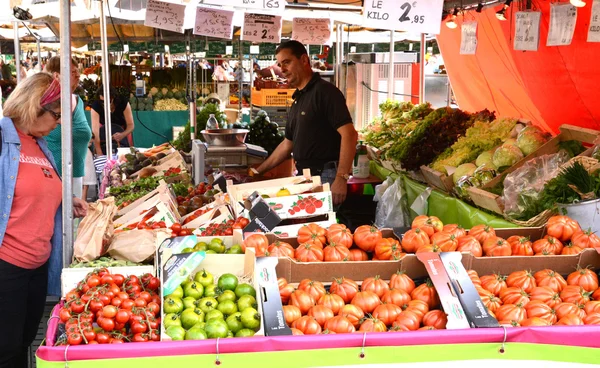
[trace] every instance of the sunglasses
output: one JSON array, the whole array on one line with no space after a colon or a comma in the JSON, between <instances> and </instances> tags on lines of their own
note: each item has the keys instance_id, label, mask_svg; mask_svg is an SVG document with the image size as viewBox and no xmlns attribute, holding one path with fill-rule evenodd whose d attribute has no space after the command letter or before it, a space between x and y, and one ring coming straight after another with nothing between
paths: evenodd
<instances>
[{"instance_id":1,"label":"sunglasses","mask_svg":"<svg viewBox=\"0 0 600 368\"><path fill-rule=\"evenodd\" d=\"M45 107L42 107L42 110L51 114L56 121L60 120L61 118L61 113L58 113L52 110Z\"/></svg>"}]
</instances>

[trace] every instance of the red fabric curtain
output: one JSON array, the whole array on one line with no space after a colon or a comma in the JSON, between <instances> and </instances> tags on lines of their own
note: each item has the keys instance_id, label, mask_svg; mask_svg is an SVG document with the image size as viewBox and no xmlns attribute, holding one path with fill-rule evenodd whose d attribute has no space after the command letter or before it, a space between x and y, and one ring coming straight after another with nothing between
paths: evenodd
<instances>
[{"instance_id":1,"label":"red fabric curtain","mask_svg":"<svg viewBox=\"0 0 600 368\"><path fill-rule=\"evenodd\" d=\"M578 9L577 22L572 44L568 46L546 47L549 24L549 2L537 2L541 8L540 44L537 52L513 51L515 2L507 12L507 21L499 21L494 14L500 7L486 9L481 14L471 10L464 18L457 19L458 28L450 29L443 24L438 40L440 48L458 104L463 110L476 111L486 108L496 111L499 116L523 117L556 134L559 126L566 123L583 127L600 130L600 43L590 43L586 42L591 10L592 0L588 0L588 5ZM460 55L461 22L474 19L478 22L477 35L478 42L476 55Z\"/></svg>"}]
</instances>

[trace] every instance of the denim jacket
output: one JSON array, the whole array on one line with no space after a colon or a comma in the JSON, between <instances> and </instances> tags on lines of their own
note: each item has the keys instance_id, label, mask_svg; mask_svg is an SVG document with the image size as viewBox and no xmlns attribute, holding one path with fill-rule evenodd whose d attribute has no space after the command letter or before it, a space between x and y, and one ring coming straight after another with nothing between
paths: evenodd
<instances>
[{"instance_id":1,"label":"denim jacket","mask_svg":"<svg viewBox=\"0 0 600 368\"><path fill-rule=\"evenodd\" d=\"M1 248L11 211L19 165L21 143L15 126L10 118L5 117L0 120L0 126L2 138L2 144L0 154L0 245ZM62 209L60 205L54 217L54 231L51 240L52 249L48 264L48 295L60 296L61 292L60 279L63 265L62 260L63 249L62 248ZM41 150L56 170L55 162L52 155L48 149L44 138L37 138L36 140ZM39 214L43 216L46 214Z\"/></svg>"}]
</instances>

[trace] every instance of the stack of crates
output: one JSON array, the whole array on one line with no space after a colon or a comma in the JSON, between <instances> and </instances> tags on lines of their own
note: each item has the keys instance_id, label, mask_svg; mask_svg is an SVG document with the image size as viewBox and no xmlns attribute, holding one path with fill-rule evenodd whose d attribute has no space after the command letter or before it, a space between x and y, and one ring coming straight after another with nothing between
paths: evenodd
<instances>
[{"instance_id":1,"label":"stack of crates","mask_svg":"<svg viewBox=\"0 0 600 368\"><path fill-rule=\"evenodd\" d=\"M287 120L288 111L293 101L292 98L295 89L265 89L257 90L253 88L252 93L252 112L253 116L261 110L264 110L268 115L271 122L275 122L281 127L285 127Z\"/></svg>"}]
</instances>

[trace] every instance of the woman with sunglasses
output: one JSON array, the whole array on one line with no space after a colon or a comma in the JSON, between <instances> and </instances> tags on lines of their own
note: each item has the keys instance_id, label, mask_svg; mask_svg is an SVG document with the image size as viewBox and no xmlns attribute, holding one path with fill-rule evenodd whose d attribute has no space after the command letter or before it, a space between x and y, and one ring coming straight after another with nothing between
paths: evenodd
<instances>
[{"instance_id":1,"label":"woman with sunglasses","mask_svg":"<svg viewBox=\"0 0 600 368\"><path fill-rule=\"evenodd\" d=\"M0 314L3 318L0 328L0 368L26 368L28 361L27 356L28 348L35 338L44 308L47 292L53 295L60 295L60 274L62 266L62 214L61 210L62 186L52 155L48 149L44 137L56 128L61 118L60 93L60 83L49 74L39 73L20 82L4 105L4 118L0 119L1 148L0 153L0 223ZM84 217L87 211L87 203L73 197L73 213L75 217Z\"/></svg>"},{"instance_id":2,"label":"woman with sunglasses","mask_svg":"<svg viewBox=\"0 0 600 368\"><path fill-rule=\"evenodd\" d=\"M80 97L74 94L71 96L72 102L72 144L73 192L74 196L85 200L82 193L83 189L83 177L85 176L86 164L86 157L88 153L88 144L92 135L91 125L87 121L84 111L84 104ZM46 138L49 149L53 155L59 175L62 175L62 146L61 127L57 126ZM48 60L46 67L46 71L51 74L56 79L60 81L60 56L54 56ZM78 66L76 62L72 60L70 79L71 94L76 89L79 84L79 75Z\"/></svg>"}]
</instances>

